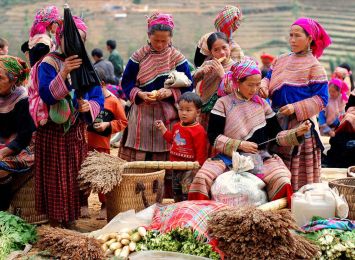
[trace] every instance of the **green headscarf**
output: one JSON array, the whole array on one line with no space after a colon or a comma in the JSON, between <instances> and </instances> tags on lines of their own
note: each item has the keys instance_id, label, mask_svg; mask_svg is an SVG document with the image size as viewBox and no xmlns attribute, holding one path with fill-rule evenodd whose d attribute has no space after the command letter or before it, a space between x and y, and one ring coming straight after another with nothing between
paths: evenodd
<instances>
[{"instance_id":1,"label":"green headscarf","mask_svg":"<svg viewBox=\"0 0 355 260\"><path fill-rule=\"evenodd\" d=\"M26 62L21 59L17 57L6 55L2 55L4 56L0 56L0 68L5 70L8 75L10 79L10 81L14 80L16 78L15 86L21 86L27 80L30 70L27 65Z\"/></svg>"}]
</instances>

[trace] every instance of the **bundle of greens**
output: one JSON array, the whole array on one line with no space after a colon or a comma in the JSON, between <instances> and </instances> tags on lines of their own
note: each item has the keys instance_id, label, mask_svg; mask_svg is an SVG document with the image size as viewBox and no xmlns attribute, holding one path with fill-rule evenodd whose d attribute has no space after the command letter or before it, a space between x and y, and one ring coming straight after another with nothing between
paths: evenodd
<instances>
[{"instance_id":1,"label":"bundle of greens","mask_svg":"<svg viewBox=\"0 0 355 260\"><path fill-rule=\"evenodd\" d=\"M211 259L220 259L218 253L214 252L211 245L196 240L195 236L191 229L184 228L178 228L164 234L161 234L157 231L148 231L146 236L137 244L136 251L151 250L155 250L177 252L192 255L207 257Z\"/></svg>"},{"instance_id":2,"label":"bundle of greens","mask_svg":"<svg viewBox=\"0 0 355 260\"><path fill-rule=\"evenodd\" d=\"M306 238L314 242L320 247L322 255L318 259L325 259L329 260L334 259L355 259L355 230L350 231L346 231L333 229L323 229L318 231L309 233L301 234Z\"/></svg>"},{"instance_id":3,"label":"bundle of greens","mask_svg":"<svg viewBox=\"0 0 355 260\"><path fill-rule=\"evenodd\" d=\"M19 250L23 250L26 244L33 243L37 241L37 235L35 226L31 225L27 223L22 219L16 216L0 210L0 260L5 259L7 255L14 251Z\"/></svg>"}]
</instances>

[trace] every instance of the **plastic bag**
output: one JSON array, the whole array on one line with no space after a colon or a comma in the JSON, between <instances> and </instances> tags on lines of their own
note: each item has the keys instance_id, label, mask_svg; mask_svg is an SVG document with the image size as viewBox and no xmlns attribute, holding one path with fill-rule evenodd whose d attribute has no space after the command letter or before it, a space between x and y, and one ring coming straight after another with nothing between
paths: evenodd
<instances>
[{"instance_id":1,"label":"plastic bag","mask_svg":"<svg viewBox=\"0 0 355 260\"><path fill-rule=\"evenodd\" d=\"M211 188L212 199L216 201L224 203L230 206L234 206L253 205L258 206L263 204L267 202L267 193L263 190L261 190L265 187L265 183L260 179L252 174L248 172L236 173L233 171L229 171L218 176Z\"/></svg>"},{"instance_id":2,"label":"plastic bag","mask_svg":"<svg viewBox=\"0 0 355 260\"><path fill-rule=\"evenodd\" d=\"M167 79L165 80L164 84L164 88L174 88L189 87L192 83L190 79L184 74L186 73L175 71L177 70L174 70L170 72Z\"/></svg>"},{"instance_id":3,"label":"plastic bag","mask_svg":"<svg viewBox=\"0 0 355 260\"><path fill-rule=\"evenodd\" d=\"M107 234L116 232L120 232L123 229L134 229L140 226L148 226L151 222L151 218L147 217L147 214L141 214L139 218L134 210L128 210L128 211L120 213L113 218L108 224L101 229L91 232L89 236L98 238L97 237L103 234Z\"/></svg>"}]
</instances>

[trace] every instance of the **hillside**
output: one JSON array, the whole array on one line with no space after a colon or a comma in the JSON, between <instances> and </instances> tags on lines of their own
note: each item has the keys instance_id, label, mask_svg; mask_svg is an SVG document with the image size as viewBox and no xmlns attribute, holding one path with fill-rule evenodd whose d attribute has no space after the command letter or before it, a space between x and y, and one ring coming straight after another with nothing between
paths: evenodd
<instances>
[{"instance_id":1,"label":"hillside","mask_svg":"<svg viewBox=\"0 0 355 260\"><path fill-rule=\"evenodd\" d=\"M258 55L264 51L270 52L276 55L288 51L287 39L289 27L296 18L302 16L308 16L316 19L322 23L333 39L333 45L327 49L321 60L328 68L328 61L340 57L346 58L347 56L355 54L355 15L355 1L338 0L336 5L331 0L273 0L265 1L253 0L229 1L207 0L182 0L174 2L163 0L141 0L139 5L134 5L131 0L88 0L84 1L72 0L68 2L77 16L83 14L89 26L88 51L95 47L105 48L105 39L112 38L118 40L118 50L126 61L131 53L147 41L145 16L157 10L169 12L174 15L176 26L173 42L191 61L198 38L205 33L213 30L213 20L218 11L228 4L239 5L243 11L243 21L241 27L235 35L236 40L248 55ZM10 52L18 56L20 43L25 40L36 9L41 6L48 5L51 1L39 1L33 5L33 1L21 1L29 3L12 5L0 9L0 28L1 36L8 38L11 42ZM64 5L64 0L59 0L54 3L59 7ZM128 16L125 18L114 18L123 14Z\"/></svg>"}]
</instances>

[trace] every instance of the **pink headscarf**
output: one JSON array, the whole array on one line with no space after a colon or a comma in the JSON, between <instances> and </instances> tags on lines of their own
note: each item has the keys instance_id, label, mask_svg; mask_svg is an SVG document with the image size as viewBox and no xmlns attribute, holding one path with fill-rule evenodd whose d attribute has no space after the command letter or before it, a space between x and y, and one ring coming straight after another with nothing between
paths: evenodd
<instances>
[{"instance_id":1,"label":"pink headscarf","mask_svg":"<svg viewBox=\"0 0 355 260\"><path fill-rule=\"evenodd\" d=\"M323 53L324 49L328 47L332 42L331 39L323 27L316 21L310 18L299 18L299 19L295 21L292 25L297 25L301 27L312 37L313 43L311 46L313 55L317 58L319 58Z\"/></svg>"},{"instance_id":2,"label":"pink headscarf","mask_svg":"<svg viewBox=\"0 0 355 260\"><path fill-rule=\"evenodd\" d=\"M48 26L55 22L59 22L61 19L58 8L55 6L48 6L44 8L37 11L33 24L30 31L30 37L32 37L38 34L43 34L45 33Z\"/></svg>"},{"instance_id":3,"label":"pink headscarf","mask_svg":"<svg viewBox=\"0 0 355 260\"><path fill-rule=\"evenodd\" d=\"M349 98L348 99L347 93L349 89L346 83L343 81L337 78L333 78L329 81L328 86L332 85L336 86L339 90L341 94L342 100L346 102L347 102Z\"/></svg>"},{"instance_id":4,"label":"pink headscarf","mask_svg":"<svg viewBox=\"0 0 355 260\"><path fill-rule=\"evenodd\" d=\"M84 22L81 18L77 16L73 16L73 19L77 28L77 29L83 31L86 35L88 28ZM60 46L60 39L62 35L64 28L63 26L66 26L63 24L60 25L62 26L58 26L56 33L56 41L58 46Z\"/></svg>"},{"instance_id":5,"label":"pink headscarf","mask_svg":"<svg viewBox=\"0 0 355 260\"><path fill-rule=\"evenodd\" d=\"M174 28L174 23L172 15L169 14L159 13L158 12L151 15L151 16L147 18L148 30L149 31L151 27L158 24L162 24L167 26L171 28L172 31Z\"/></svg>"},{"instance_id":6,"label":"pink headscarf","mask_svg":"<svg viewBox=\"0 0 355 260\"><path fill-rule=\"evenodd\" d=\"M238 88L238 80L242 79L249 76L256 75L261 75L261 72L256 61L250 57L246 56L244 56L240 63L236 63L230 68L230 72L226 74L225 75L220 85L223 86L230 84L230 82L232 82L233 88L236 89ZM258 103L263 104L263 102L261 98L257 95L255 95L252 99L253 101ZM218 95L223 96L224 94L222 93L223 89L221 87L218 91Z\"/></svg>"}]
</instances>

